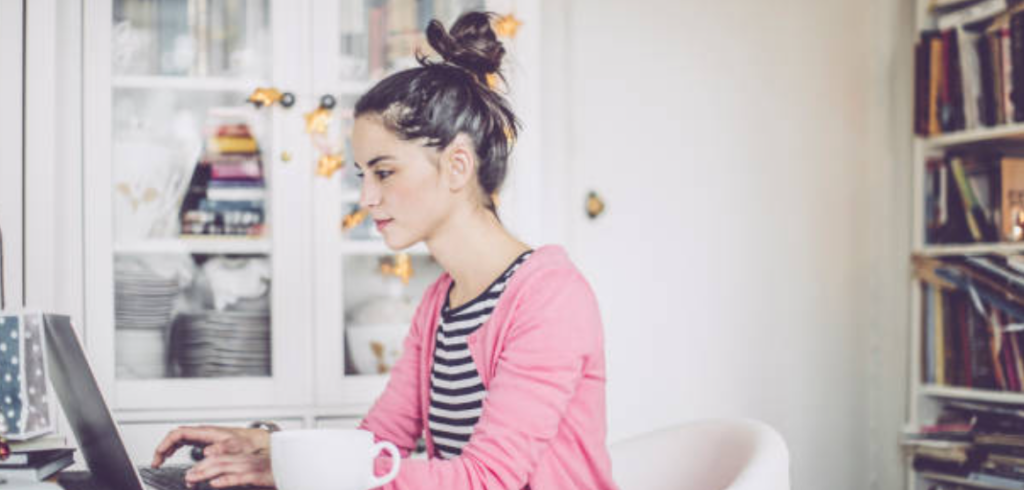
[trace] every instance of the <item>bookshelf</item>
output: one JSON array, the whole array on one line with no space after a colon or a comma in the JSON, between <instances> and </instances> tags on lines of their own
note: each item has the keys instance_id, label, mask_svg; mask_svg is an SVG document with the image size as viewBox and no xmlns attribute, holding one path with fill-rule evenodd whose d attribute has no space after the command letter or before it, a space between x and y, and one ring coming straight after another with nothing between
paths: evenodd
<instances>
[{"instance_id":1,"label":"bookshelf","mask_svg":"<svg viewBox=\"0 0 1024 490\"><path fill-rule=\"evenodd\" d=\"M1014 196L1017 186L1024 187L1014 171L1024 153L1024 112L1015 107L1020 94L1011 95L1014 80L1024 81L1024 75L1013 75L1013 68L1024 67L1024 3L1013 0L975 0L968 2L916 0L915 95L912 202L913 222L911 257L914 273L910 280L910 333L908 413L904 439L907 468L907 490L970 488L1002 490L1024 486L1024 473L1012 473L1010 480L999 480L1011 466L994 463L1007 449L978 439L979 434L995 432L1019 435L1024 448L1024 418L1016 413L1024 408L1024 334L1016 326L1024 321L1024 267L1024 235L1014 227ZM955 461L952 448L940 455L923 450L921 442L954 441L968 444L970 459ZM955 21L960 25L938 29ZM1010 421L999 426L992 421Z\"/></svg>"}]
</instances>

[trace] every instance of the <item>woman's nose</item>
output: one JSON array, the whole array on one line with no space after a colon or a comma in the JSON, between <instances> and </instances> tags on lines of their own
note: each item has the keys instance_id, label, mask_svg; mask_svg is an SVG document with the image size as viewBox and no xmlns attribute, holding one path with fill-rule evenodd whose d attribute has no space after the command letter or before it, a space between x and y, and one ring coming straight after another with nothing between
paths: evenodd
<instances>
[{"instance_id":1,"label":"woman's nose","mask_svg":"<svg viewBox=\"0 0 1024 490\"><path fill-rule=\"evenodd\" d=\"M379 188L368 178L364 178L361 187L359 204L363 208L370 208L379 204L380 199Z\"/></svg>"}]
</instances>

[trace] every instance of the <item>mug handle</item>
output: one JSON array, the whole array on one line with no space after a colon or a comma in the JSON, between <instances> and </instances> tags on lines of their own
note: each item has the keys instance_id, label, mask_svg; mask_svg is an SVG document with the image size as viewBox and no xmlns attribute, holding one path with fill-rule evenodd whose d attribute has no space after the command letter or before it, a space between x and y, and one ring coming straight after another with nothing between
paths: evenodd
<instances>
[{"instance_id":1,"label":"mug handle","mask_svg":"<svg viewBox=\"0 0 1024 490\"><path fill-rule=\"evenodd\" d=\"M401 458L401 454L396 446L392 443L388 441L381 441L372 447L373 454L376 456L383 450L389 452L392 457L392 465L389 473L381 477L371 475L370 480L370 488L376 488L385 485L394 479L397 475L399 470Z\"/></svg>"}]
</instances>

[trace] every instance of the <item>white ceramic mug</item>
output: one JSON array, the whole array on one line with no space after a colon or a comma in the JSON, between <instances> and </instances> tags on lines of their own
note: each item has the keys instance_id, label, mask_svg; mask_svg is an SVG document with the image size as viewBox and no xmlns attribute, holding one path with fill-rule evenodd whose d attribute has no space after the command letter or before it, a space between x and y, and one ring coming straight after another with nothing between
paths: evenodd
<instances>
[{"instance_id":1,"label":"white ceramic mug","mask_svg":"<svg viewBox=\"0 0 1024 490\"><path fill-rule=\"evenodd\" d=\"M276 432L271 435L271 462L274 479L278 490L366 490L387 484L397 476L402 456L396 446L387 440L375 444L373 434L369 431L341 429L308 429ZM389 473L380 477L374 476L374 460L383 449L392 456L392 466Z\"/></svg>"}]
</instances>

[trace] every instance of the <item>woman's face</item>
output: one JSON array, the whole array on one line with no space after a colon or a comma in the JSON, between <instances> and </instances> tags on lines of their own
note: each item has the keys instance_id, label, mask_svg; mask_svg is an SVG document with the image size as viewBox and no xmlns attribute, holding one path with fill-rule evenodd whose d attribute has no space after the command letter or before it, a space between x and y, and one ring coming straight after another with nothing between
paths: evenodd
<instances>
[{"instance_id":1,"label":"woman's face","mask_svg":"<svg viewBox=\"0 0 1024 490\"><path fill-rule=\"evenodd\" d=\"M360 204L367 211L389 247L394 250L400 250L430 238L431 233L440 226L451 204L451 198L438 167L438 152L415 141L405 141L384 127L378 115L365 115L356 119L353 127L352 140L356 169L362 177Z\"/></svg>"}]
</instances>

